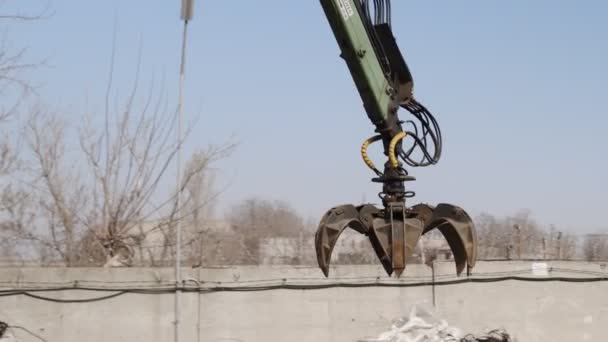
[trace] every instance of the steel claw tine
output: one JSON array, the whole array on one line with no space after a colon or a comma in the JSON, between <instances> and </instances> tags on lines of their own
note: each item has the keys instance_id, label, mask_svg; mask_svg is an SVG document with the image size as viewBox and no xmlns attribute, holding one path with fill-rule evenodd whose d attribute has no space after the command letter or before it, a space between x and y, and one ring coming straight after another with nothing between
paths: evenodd
<instances>
[{"instance_id":1,"label":"steel claw tine","mask_svg":"<svg viewBox=\"0 0 608 342\"><path fill-rule=\"evenodd\" d=\"M391 232L390 224L386 224L386 221L382 219L375 219L369 236L371 244L376 254L387 274L391 276L394 270L392 264Z\"/></svg>"},{"instance_id":2,"label":"steel claw tine","mask_svg":"<svg viewBox=\"0 0 608 342\"><path fill-rule=\"evenodd\" d=\"M319 266L326 277L329 275L329 266L332 252L343 230L349 227L363 234L368 234L368 230L367 226L363 224L359 218L359 212L355 206L351 205L345 205L333 208L325 214L320 223L315 235L315 247Z\"/></svg>"},{"instance_id":3,"label":"steel claw tine","mask_svg":"<svg viewBox=\"0 0 608 342\"><path fill-rule=\"evenodd\" d=\"M474 223L466 212L462 208L449 204L443 203L434 208L424 204L420 204L412 207L412 210L417 213L419 218L425 222L425 226L423 234L435 228L439 229L447 241L455 259L457 274L459 275L467 268L468 271L474 267L477 257L477 238Z\"/></svg>"},{"instance_id":4,"label":"steel claw tine","mask_svg":"<svg viewBox=\"0 0 608 342\"><path fill-rule=\"evenodd\" d=\"M423 231L423 226L421 221L417 219L407 219L405 223L404 234L398 242L393 239L393 227L397 228L404 223L400 220L396 220L392 223L381 218L377 218L374 223L370 233L370 239L375 252L387 274L390 276L395 272L398 278L404 270L409 259L415 250ZM392 246L395 243L402 245L400 255L396 255ZM395 268L395 258L400 258L399 267Z\"/></svg>"}]
</instances>

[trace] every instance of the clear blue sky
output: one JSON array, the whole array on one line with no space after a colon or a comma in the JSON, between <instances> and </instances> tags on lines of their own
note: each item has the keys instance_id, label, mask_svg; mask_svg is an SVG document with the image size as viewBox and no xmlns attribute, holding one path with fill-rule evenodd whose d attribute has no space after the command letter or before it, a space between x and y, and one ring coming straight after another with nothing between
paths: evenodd
<instances>
[{"instance_id":1,"label":"clear blue sky","mask_svg":"<svg viewBox=\"0 0 608 342\"><path fill-rule=\"evenodd\" d=\"M606 96L608 73L608 3L604 1L515 0L511 1L432 1L393 0L393 29L415 77L417 98L435 113L444 134L444 153L439 165L411 171L419 180L412 185L418 200L433 203L445 201L460 205L474 214L484 211L502 216L527 207L540 222L582 232L608 227L605 221L608 187L608 161L604 149L608 146ZM230 184L222 198L223 207L250 196L287 200L305 216L319 217L331 206L347 202L377 201L378 185L369 181L372 176L359 157L359 144L373 132L318 1L213 1L197 0L190 32L187 72L186 107L189 117L202 116L189 147L221 142L235 136L241 144L235 154L220 165L223 171L219 186ZM179 1L121 0L89 1L51 0L52 17L42 21L9 27L9 38L15 43L27 43L30 57L48 59L48 66L33 75L44 101L74 116L81 114L87 96L90 105L101 102L108 71L113 24L117 23L118 41L117 84L126 90L132 79L139 44L143 47L143 82L164 77L174 104L176 96L180 40ZM12 6L44 7L45 1L14 1ZM379 163L380 152L376 149L373 156Z\"/></svg>"}]
</instances>

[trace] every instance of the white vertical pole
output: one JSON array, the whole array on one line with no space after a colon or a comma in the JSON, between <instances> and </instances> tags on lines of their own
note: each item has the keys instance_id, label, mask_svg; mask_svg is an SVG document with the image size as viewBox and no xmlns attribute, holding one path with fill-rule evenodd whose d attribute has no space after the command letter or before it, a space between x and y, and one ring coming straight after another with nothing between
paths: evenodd
<instances>
[{"instance_id":1,"label":"white vertical pole","mask_svg":"<svg viewBox=\"0 0 608 342\"><path fill-rule=\"evenodd\" d=\"M181 233L182 227L181 223L182 219L181 214L181 195L182 191L181 168L182 128L183 104L184 93L183 95L185 73L185 64L187 37L187 32L188 22L192 16L192 0L182 0L181 17L184 23L183 30L181 56L179 84L179 92L177 117L177 150L176 161L177 165L176 178L177 187L176 210L177 221L176 223L175 274L176 287L175 300L174 342L180 342L181 298L182 275L181 274Z\"/></svg>"},{"instance_id":2,"label":"white vertical pole","mask_svg":"<svg viewBox=\"0 0 608 342\"><path fill-rule=\"evenodd\" d=\"M425 241L425 236L421 236L419 243L421 254L421 263L422 265L426 265L425 245L424 243Z\"/></svg>"}]
</instances>

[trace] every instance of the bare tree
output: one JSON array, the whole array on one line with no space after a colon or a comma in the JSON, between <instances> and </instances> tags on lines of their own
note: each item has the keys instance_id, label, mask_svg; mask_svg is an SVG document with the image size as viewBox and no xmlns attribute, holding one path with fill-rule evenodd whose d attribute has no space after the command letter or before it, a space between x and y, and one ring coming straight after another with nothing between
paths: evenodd
<instances>
[{"instance_id":1,"label":"bare tree","mask_svg":"<svg viewBox=\"0 0 608 342\"><path fill-rule=\"evenodd\" d=\"M547 257L555 257L556 246L554 233L543 228L533 219L530 211L523 210L513 215L499 218L489 214L479 215L475 220L478 235L479 247L479 258L484 259L541 259ZM576 251L576 239L572 236L563 236L560 242L562 258L574 258Z\"/></svg>"},{"instance_id":2,"label":"bare tree","mask_svg":"<svg viewBox=\"0 0 608 342\"><path fill-rule=\"evenodd\" d=\"M270 201L257 198L250 198L233 207L228 214L228 219L241 242L239 252L243 254L244 263L258 264L262 262L260 250L263 243L276 253L290 259L289 263L299 263L298 256L305 253L300 249L304 247L301 242L305 240L307 235L312 237L312 232L307 229L303 219L285 201Z\"/></svg>"},{"instance_id":3,"label":"bare tree","mask_svg":"<svg viewBox=\"0 0 608 342\"><path fill-rule=\"evenodd\" d=\"M18 221L24 201L25 194L14 188L11 183L10 176L16 168L17 160L13 147L7 136L0 139L0 251L0 257L10 259L17 257L14 244L13 237L11 233L14 229L14 226L19 223ZM0 125L3 123L0 120Z\"/></svg>"},{"instance_id":4,"label":"bare tree","mask_svg":"<svg viewBox=\"0 0 608 342\"><path fill-rule=\"evenodd\" d=\"M507 252L510 245L511 247L511 237L510 235L511 229L505 229L503 222L492 215L485 213L478 216L475 220L477 231L479 247L479 257L482 259L504 259L508 257Z\"/></svg>"},{"instance_id":5,"label":"bare tree","mask_svg":"<svg viewBox=\"0 0 608 342\"><path fill-rule=\"evenodd\" d=\"M24 227L31 223L33 217L30 208L31 208L29 198L27 194L19 189L14 190L10 184L3 188L0 194L0 212L2 215L2 219L0 222L0 257L10 260L14 262L25 259L25 255L26 251L19 249L18 238L15 232L22 231Z\"/></svg>"},{"instance_id":6,"label":"bare tree","mask_svg":"<svg viewBox=\"0 0 608 342\"><path fill-rule=\"evenodd\" d=\"M35 12L26 12L15 10L5 8L6 2L0 2L0 30L4 33L0 38L0 96L3 100L0 104L0 121L5 120L16 112L22 104L27 95L34 91L34 87L27 76L27 73L40 66L45 63L42 61L31 61L26 57L27 47L14 47L7 34L9 27L14 27L21 23L31 22L40 20L46 17L48 13L48 6L41 9Z\"/></svg>"},{"instance_id":7,"label":"bare tree","mask_svg":"<svg viewBox=\"0 0 608 342\"><path fill-rule=\"evenodd\" d=\"M176 192L161 187L176 153L177 145L171 141L171 119L161 114L158 107L150 116L145 109L135 115L129 103L113 127L109 127L110 114L106 114L106 127L98 131L88 124L80 130L80 150L74 151L75 159L67 160L65 152L65 126L54 116L34 115L27 125L27 140L34 157L35 166L31 170L35 178L30 182L40 188L39 203L47 229L36 233L31 231L21 232L20 236L46 244L69 266L79 264L102 264L108 262L130 264L135 248L139 248L146 235L158 233L165 238L160 244L165 248L164 256L171 254L171 231L177 220L185 220L194 214L199 215L209 198L192 197L184 202L184 209L189 205L191 210L182 210L183 216L177 217ZM216 161L227 156L234 146L230 144L199 151L192 158L185 173L180 191L189 187L193 194L196 185L202 187L206 184L190 184L201 180L202 175ZM84 159L86 163L74 163Z\"/></svg>"},{"instance_id":8,"label":"bare tree","mask_svg":"<svg viewBox=\"0 0 608 342\"><path fill-rule=\"evenodd\" d=\"M190 265L202 264L204 257L203 243L206 235L210 230L206 225L213 215L215 199L219 193L214 189L215 177L213 170L209 167L210 159L208 158L214 154L209 151L198 151L192 155L190 160L186 164L184 175L185 182L184 187L185 197L184 210L187 214L186 219L184 221L191 229L187 231L186 240L188 248L185 248Z\"/></svg>"},{"instance_id":9,"label":"bare tree","mask_svg":"<svg viewBox=\"0 0 608 342\"><path fill-rule=\"evenodd\" d=\"M562 245L563 244L561 248L562 252L562 258L565 260L573 260L577 259L578 250L577 249L578 243L578 239L576 236L572 235L566 235L562 241Z\"/></svg>"},{"instance_id":10,"label":"bare tree","mask_svg":"<svg viewBox=\"0 0 608 342\"><path fill-rule=\"evenodd\" d=\"M604 261L608 259L608 235L604 234L589 234L585 236L582 247L585 260L590 261Z\"/></svg>"},{"instance_id":11,"label":"bare tree","mask_svg":"<svg viewBox=\"0 0 608 342\"><path fill-rule=\"evenodd\" d=\"M186 131L183 141L175 140L175 112L169 109L162 89L156 90L152 84L144 97L139 97L139 62L135 71L135 82L124 102L111 99L114 52L103 111L100 115L88 114L82 125L75 127L62 120L61 115L38 109L33 112L26 126L25 135L30 154L26 183L30 193L35 193L36 218L30 226L21 225L16 233L19 238L44 246L67 265L132 265L136 249L140 249L140 262L144 255L152 256L148 247L141 244L149 242L148 235L161 236L153 241L163 249L160 255L154 253L154 261L165 260L172 254L175 243L172 238L176 222L189 219L195 214L199 220L201 211L214 196L202 196L205 175L216 161L229 156L236 144L230 143L198 150L191 158L179 187L171 187L174 160L178 149L182 147L191 130ZM189 188L189 197L177 208L177 194ZM80 144L72 144L73 139Z\"/></svg>"},{"instance_id":12,"label":"bare tree","mask_svg":"<svg viewBox=\"0 0 608 342\"><path fill-rule=\"evenodd\" d=\"M36 62L27 59L25 47L18 47L12 42L8 33L11 29L22 23L40 20L44 16L46 8L35 13L27 13L6 9L6 2L0 2L0 30L3 34L0 38L0 99L0 125L4 126L15 125L11 121L21 108L28 95L33 92L34 88L26 74L44 63ZM15 130L13 126L9 129L3 129L0 138L0 246L2 256L11 259L17 258L20 254L18 250L13 232L20 229L29 220L26 207L31 197L14 184L13 175L22 168L18 155L18 137L11 133Z\"/></svg>"},{"instance_id":13,"label":"bare tree","mask_svg":"<svg viewBox=\"0 0 608 342\"><path fill-rule=\"evenodd\" d=\"M19 159L9 138L0 141L0 242L5 253L21 249L36 250L40 259L51 260L57 259L66 265L130 264L136 247L155 262L171 256L175 243L172 239L176 222L188 220L199 225L205 218L205 209L216 197L205 189L211 181L208 173L213 164L231 153L236 145L230 143L201 149L194 153L183 175L183 182L177 187L168 187L176 152L185 143L174 140L176 112L169 110L163 89L151 86L142 97L139 82L139 61L135 70L135 82L124 101L112 99L115 52L113 48L108 82L101 113L87 113L84 123L78 126L64 120L61 113L53 113L40 106L31 110L23 132L26 143L26 150ZM37 64L25 62L25 49L9 52L4 44L0 44L0 92L6 105L9 97L16 99L10 106L0 107L0 123L7 120L34 88L23 75ZM0 16L0 22L23 22L43 18L44 10L34 15L18 12ZM145 246L147 235L162 235L160 256ZM177 192L188 192L182 208L177 207ZM14 172L17 164L20 172ZM25 242L17 246L16 241Z\"/></svg>"},{"instance_id":14,"label":"bare tree","mask_svg":"<svg viewBox=\"0 0 608 342\"><path fill-rule=\"evenodd\" d=\"M79 213L85 210L88 199L78 173L73 171L74 167L66 164L65 135L65 123L56 117L43 115L41 111L36 110L29 119L25 131L26 139L34 160L29 167L35 178L30 183L42 189L36 203L39 208L39 220L44 220L48 226L48 234L41 235L31 230L31 227L21 226L18 235L25 239L32 239L45 245L58 255L69 267L76 263L77 254L78 228L80 221Z\"/></svg>"},{"instance_id":15,"label":"bare tree","mask_svg":"<svg viewBox=\"0 0 608 342\"><path fill-rule=\"evenodd\" d=\"M156 265L166 265L174 255L176 246L174 230L177 221L182 221L182 251L185 261L191 265L202 264L204 255L203 250L203 242L210 230L208 224L212 216L213 206L222 192L214 188L213 164L218 161L229 156L237 145L230 143L221 146L211 146L205 149L201 149L193 153L187 163L182 175L182 185L180 189L184 194L180 212L181 216L177 216L177 202L174 195L171 203L166 204L172 205L166 218L152 222L148 221L143 224L137 224L138 235L131 235L134 247L139 250L140 262L146 262Z\"/></svg>"},{"instance_id":16,"label":"bare tree","mask_svg":"<svg viewBox=\"0 0 608 342\"><path fill-rule=\"evenodd\" d=\"M559 238L555 240L554 247L556 258L560 260L572 260L576 258L577 252L577 242L578 240L576 236L571 235L560 232L558 236Z\"/></svg>"}]
</instances>

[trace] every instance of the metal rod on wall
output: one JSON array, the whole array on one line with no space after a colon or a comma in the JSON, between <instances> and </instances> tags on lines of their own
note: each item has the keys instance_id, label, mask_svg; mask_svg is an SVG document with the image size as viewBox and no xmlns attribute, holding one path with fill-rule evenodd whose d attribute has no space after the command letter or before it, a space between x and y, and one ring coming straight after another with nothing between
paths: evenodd
<instances>
[{"instance_id":1,"label":"metal rod on wall","mask_svg":"<svg viewBox=\"0 0 608 342\"><path fill-rule=\"evenodd\" d=\"M436 292L435 285L436 287L436 282L435 271L436 273L435 264L435 259L433 259L431 263L432 279L432 303L433 307L436 307Z\"/></svg>"},{"instance_id":2,"label":"metal rod on wall","mask_svg":"<svg viewBox=\"0 0 608 342\"><path fill-rule=\"evenodd\" d=\"M180 303L182 278L181 273L181 232L182 228L181 223L182 219L181 214L181 195L182 191L181 168L182 127L183 105L183 94L185 74L185 64L187 37L188 22L192 19L193 0L181 0L181 19L183 22L183 30L180 69L178 106L177 115L177 129L176 178L177 187L176 210L176 218L177 216L175 239L176 239L175 258L175 279L176 283L175 302L174 339L175 342L180 342L180 337L181 301Z\"/></svg>"}]
</instances>

